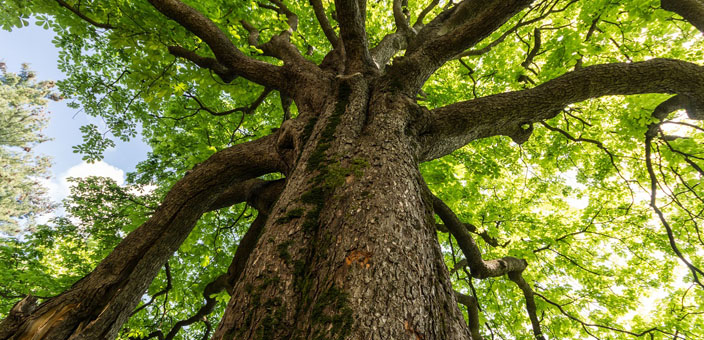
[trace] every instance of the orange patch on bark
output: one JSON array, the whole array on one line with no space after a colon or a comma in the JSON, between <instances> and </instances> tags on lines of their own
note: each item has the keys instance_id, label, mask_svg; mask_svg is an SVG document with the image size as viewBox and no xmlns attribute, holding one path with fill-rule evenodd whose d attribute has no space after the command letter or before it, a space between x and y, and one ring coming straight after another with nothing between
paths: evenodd
<instances>
[{"instance_id":1,"label":"orange patch on bark","mask_svg":"<svg viewBox=\"0 0 704 340\"><path fill-rule=\"evenodd\" d=\"M354 250L349 253L345 259L345 263L347 266L351 266L356 263L359 263L360 267L368 269L371 265L371 261L372 253L365 251Z\"/></svg>"},{"instance_id":2,"label":"orange patch on bark","mask_svg":"<svg viewBox=\"0 0 704 340\"><path fill-rule=\"evenodd\" d=\"M404 320L404 326L405 330L413 336L415 337L415 340L424 340L425 338L425 336L417 330L406 320L405 322Z\"/></svg>"}]
</instances>

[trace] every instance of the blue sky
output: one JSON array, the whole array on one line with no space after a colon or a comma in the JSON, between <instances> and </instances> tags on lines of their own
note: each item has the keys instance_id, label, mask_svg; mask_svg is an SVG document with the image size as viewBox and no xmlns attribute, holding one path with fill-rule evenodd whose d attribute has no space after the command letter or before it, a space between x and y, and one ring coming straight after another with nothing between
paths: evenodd
<instances>
[{"instance_id":1,"label":"blue sky","mask_svg":"<svg viewBox=\"0 0 704 340\"><path fill-rule=\"evenodd\" d=\"M39 153L51 156L53 161L52 171L53 179L47 183L53 199L60 200L68 191L65 178L91 175L105 175L115 179L121 183L125 173L133 171L137 163L146 158L148 148L139 137L127 143L116 141L116 147L106 151L104 161L96 164L87 164L81 160L81 155L72 152L72 146L82 143L80 126L93 123L100 127L104 125L100 119L88 116L79 109L72 109L66 106L67 99L61 102L49 102L49 126L42 132L53 140L44 143L34 149ZM30 26L8 32L0 29L0 59L6 63L10 73L19 71L22 63L29 63L31 68L37 72L37 78L41 80L59 80L65 77L57 67L58 50L54 46L52 42L54 32L31 24Z\"/></svg>"}]
</instances>

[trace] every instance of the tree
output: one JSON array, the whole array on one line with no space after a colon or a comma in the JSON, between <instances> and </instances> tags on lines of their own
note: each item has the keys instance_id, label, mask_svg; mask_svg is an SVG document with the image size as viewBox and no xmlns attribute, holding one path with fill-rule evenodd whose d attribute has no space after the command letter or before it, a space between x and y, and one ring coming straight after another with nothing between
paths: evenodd
<instances>
[{"instance_id":1,"label":"tree","mask_svg":"<svg viewBox=\"0 0 704 340\"><path fill-rule=\"evenodd\" d=\"M87 113L103 116L113 137L130 139L139 127L154 150L129 179L134 184L158 183L162 202L145 217L136 214L114 234L123 238L95 269L62 293L39 304L31 294L17 302L0 326L0 339L176 338L184 336L185 327L194 336L217 339L428 339L529 338L639 337L688 339L701 337L702 269L702 118L704 75L701 32L688 22L691 12L654 1L531 1L389 2L341 1L182 2L175 0L99 2L5 1L12 14L0 20L5 27L22 25L30 15L55 30L68 80L60 84L63 91L79 97ZM94 160L111 143L93 126L84 128L87 142L76 149ZM651 286L665 293L661 306L647 315L636 315L639 298L652 292ZM246 205L256 210L248 229L228 243L217 238L247 215ZM101 214L95 205L84 207L99 225L111 224L111 214ZM175 311L174 305L193 286L201 297ZM172 265L186 267L196 247L201 267L179 268L183 276L172 273ZM667 1L702 9L700 1ZM230 227L218 226L223 215ZM114 202L140 202L117 197Z\"/></svg>"},{"instance_id":2,"label":"tree","mask_svg":"<svg viewBox=\"0 0 704 340\"><path fill-rule=\"evenodd\" d=\"M50 211L52 207L39 181L42 176L46 176L50 163L47 157L35 155L31 149L47 139L40 133L46 124L45 109L49 98L58 100L57 95L51 92L55 82L49 81L36 82L35 73L29 69L28 65L24 64L19 74L7 72L5 63L0 63L0 144L0 177L2 184L0 191L0 233L15 235L32 224L30 220L35 216Z\"/></svg>"}]
</instances>

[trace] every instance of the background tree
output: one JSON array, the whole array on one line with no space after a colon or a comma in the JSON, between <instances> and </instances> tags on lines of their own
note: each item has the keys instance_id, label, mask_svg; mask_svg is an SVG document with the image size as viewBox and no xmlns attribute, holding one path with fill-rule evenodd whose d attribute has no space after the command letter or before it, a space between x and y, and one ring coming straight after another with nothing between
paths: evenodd
<instances>
[{"instance_id":1,"label":"background tree","mask_svg":"<svg viewBox=\"0 0 704 340\"><path fill-rule=\"evenodd\" d=\"M10 14L0 17L3 27L23 26L30 15L57 31L61 65L70 77L59 86L78 98L87 112L104 118L114 138L130 139L139 127L153 151L127 179L134 185L156 184L158 207L99 180L75 194L79 228L95 228L79 236L107 254L93 270L60 294L38 304L36 295L20 298L0 325L0 339L190 338L241 339L334 339L601 338L639 337L693 339L702 337L702 210L702 110L704 91L702 35L684 4L702 8L694 1L631 1L531 1L391 2L340 1L182 2L175 0L97 2L3 1ZM112 142L94 126L84 128L86 143L76 149L95 160Z\"/></svg>"},{"instance_id":2,"label":"background tree","mask_svg":"<svg viewBox=\"0 0 704 340\"><path fill-rule=\"evenodd\" d=\"M33 225L32 217L50 211L52 206L45 194L44 188L39 181L48 175L49 159L44 156L37 155L31 150L38 144L47 140L41 133L47 122L46 109L48 99L59 100L58 95L52 92L54 81L45 81L37 82L35 74L25 63L18 74L7 72L5 63L0 62L0 133L0 233L14 235Z\"/></svg>"}]
</instances>

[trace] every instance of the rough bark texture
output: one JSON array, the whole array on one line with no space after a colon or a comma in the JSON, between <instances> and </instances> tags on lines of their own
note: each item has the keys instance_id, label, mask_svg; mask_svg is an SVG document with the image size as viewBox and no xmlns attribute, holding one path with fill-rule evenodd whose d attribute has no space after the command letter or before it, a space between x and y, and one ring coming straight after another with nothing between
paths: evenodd
<instances>
[{"instance_id":1,"label":"rough bark texture","mask_svg":"<svg viewBox=\"0 0 704 340\"><path fill-rule=\"evenodd\" d=\"M435 229L430 198L423 194L425 186L415 161L416 145L413 135L408 133L409 114L420 109L402 96L368 90L366 81L360 76L341 82L337 96L330 96L325 114L319 120L296 168L291 175L241 279L236 285L225 315L215 335L216 339L468 339L469 335L450 288L448 272L442 260Z\"/></svg>"}]
</instances>

